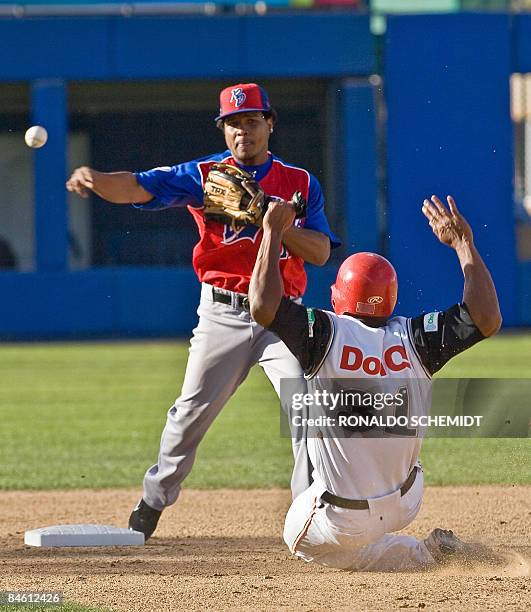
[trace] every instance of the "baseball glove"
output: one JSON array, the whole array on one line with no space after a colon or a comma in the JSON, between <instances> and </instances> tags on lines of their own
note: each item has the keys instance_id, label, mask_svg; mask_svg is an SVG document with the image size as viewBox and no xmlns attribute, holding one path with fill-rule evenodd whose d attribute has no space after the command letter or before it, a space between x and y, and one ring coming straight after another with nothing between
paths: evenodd
<instances>
[{"instance_id":1,"label":"baseball glove","mask_svg":"<svg viewBox=\"0 0 531 612\"><path fill-rule=\"evenodd\" d=\"M231 225L234 230L238 229L250 224L260 226L268 205L274 198L267 196L252 174L229 164L220 163L212 165L204 185L204 213L205 219ZM300 192L295 192L292 199L297 218L304 217L306 210L306 203Z\"/></svg>"}]
</instances>

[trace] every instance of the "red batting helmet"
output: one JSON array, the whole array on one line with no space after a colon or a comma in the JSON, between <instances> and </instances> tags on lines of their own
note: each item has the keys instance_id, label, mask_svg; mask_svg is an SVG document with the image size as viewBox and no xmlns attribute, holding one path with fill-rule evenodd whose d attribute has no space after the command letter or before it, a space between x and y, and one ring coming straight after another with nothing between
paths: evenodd
<instances>
[{"instance_id":1,"label":"red batting helmet","mask_svg":"<svg viewBox=\"0 0 531 612\"><path fill-rule=\"evenodd\" d=\"M335 284L331 286L331 301L335 313L339 315L347 313L364 318L388 318L392 313L396 303L398 286L396 273L390 262L378 254L367 252L361 252L350 256L340 265Z\"/></svg>"}]
</instances>

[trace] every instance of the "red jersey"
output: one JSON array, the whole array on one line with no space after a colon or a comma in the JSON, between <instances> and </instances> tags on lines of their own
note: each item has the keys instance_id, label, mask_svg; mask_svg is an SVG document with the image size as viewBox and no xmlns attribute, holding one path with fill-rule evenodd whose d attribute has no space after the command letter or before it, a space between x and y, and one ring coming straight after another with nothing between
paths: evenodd
<instances>
[{"instance_id":1,"label":"red jersey","mask_svg":"<svg viewBox=\"0 0 531 612\"><path fill-rule=\"evenodd\" d=\"M261 228L250 225L235 231L227 224L205 220L202 209L203 186L212 164L221 162L237 165L229 151L202 159L171 167L156 168L150 171L136 174L138 182L158 199L138 207L151 210L157 210L174 206L186 206L193 216L199 231L199 240L193 251L193 267L200 281L225 289L244 294L248 292L250 280L263 233ZM256 167L241 167L254 174L266 194L290 201L295 191L300 191L308 204L307 217L295 221L295 225L319 231L329 236L334 247L340 244L329 228L324 212L324 200L320 186L316 179L306 170L286 164L271 154L266 164ZM284 284L284 295L291 297L299 297L304 293L307 283L303 259L284 248L280 260L280 268Z\"/></svg>"}]
</instances>

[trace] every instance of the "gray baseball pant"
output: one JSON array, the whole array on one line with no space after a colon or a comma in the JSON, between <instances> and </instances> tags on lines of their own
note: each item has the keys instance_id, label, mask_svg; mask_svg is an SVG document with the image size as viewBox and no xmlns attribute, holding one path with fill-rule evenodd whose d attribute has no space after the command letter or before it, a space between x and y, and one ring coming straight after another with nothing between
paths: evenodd
<instances>
[{"instance_id":1,"label":"gray baseball pant","mask_svg":"<svg viewBox=\"0 0 531 612\"><path fill-rule=\"evenodd\" d=\"M198 445L214 420L229 399L246 377L251 367L258 362L279 395L281 378L299 378L301 382L301 392L306 392L306 386L299 363L286 346L276 335L254 322L248 312L237 307L235 303L235 294L232 294L232 305L213 302L212 285L203 283L198 311L199 321L190 343L189 356L181 394L169 411L161 439L158 462L145 473L143 498L148 505L159 511L176 502L182 483L192 469ZM294 498L310 486L312 469L309 460L303 431L299 431L296 438L292 438L294 465L291 482L292 494Z\"/></svg>"}]
</instances>

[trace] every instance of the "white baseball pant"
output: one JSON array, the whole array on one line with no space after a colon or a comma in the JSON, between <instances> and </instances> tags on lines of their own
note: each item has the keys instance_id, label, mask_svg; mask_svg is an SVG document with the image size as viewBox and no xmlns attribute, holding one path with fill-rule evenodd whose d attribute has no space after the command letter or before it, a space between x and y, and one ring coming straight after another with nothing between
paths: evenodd
<instances>
[{"instance_id":1,"label":"white baseball pant","mask_svg":"<svg viewBox=\"0 0 531 612\"><path fill-rule=\"evenodd\" d=\"M252 320L250 313L235 306L213 301L212 286L203 283L198 311L199 323L194 330L181 394L169 411L161 439L158 462L148 470L144 478L144 500L151 507L161 510L177 501L182 483L191 470L199 443L214 420L228 400L247 376L251 367L257 363L261 366L279 395L281 378L301 378L301 392L306 392L306 386L299 363L286 346L278 337ZM297 439L293 439L294 467L291 483L293 498L306 489L311 483L311 468L302 431Z\"/></svg>"},{"instance_id":2,"label":"white baseball pant","mask_svg":"<svg viewBox=\"0 0 531 612\"><path fill-rule=\"evenodd\" d=\"M419 468L413 486L402 496L399 490L385 496L368 500L369 510L345 509L323 502L320 498L326 489L317 476L309 488L294 500L286 516L284 531L284 539L291 552L305 560L336 568L363 571L403 571L424 568L435 562L422 540L413 537L391 533L402 529L413 521L420 509L423 495L423 473Z\"/></svg>"}]
</instances>

